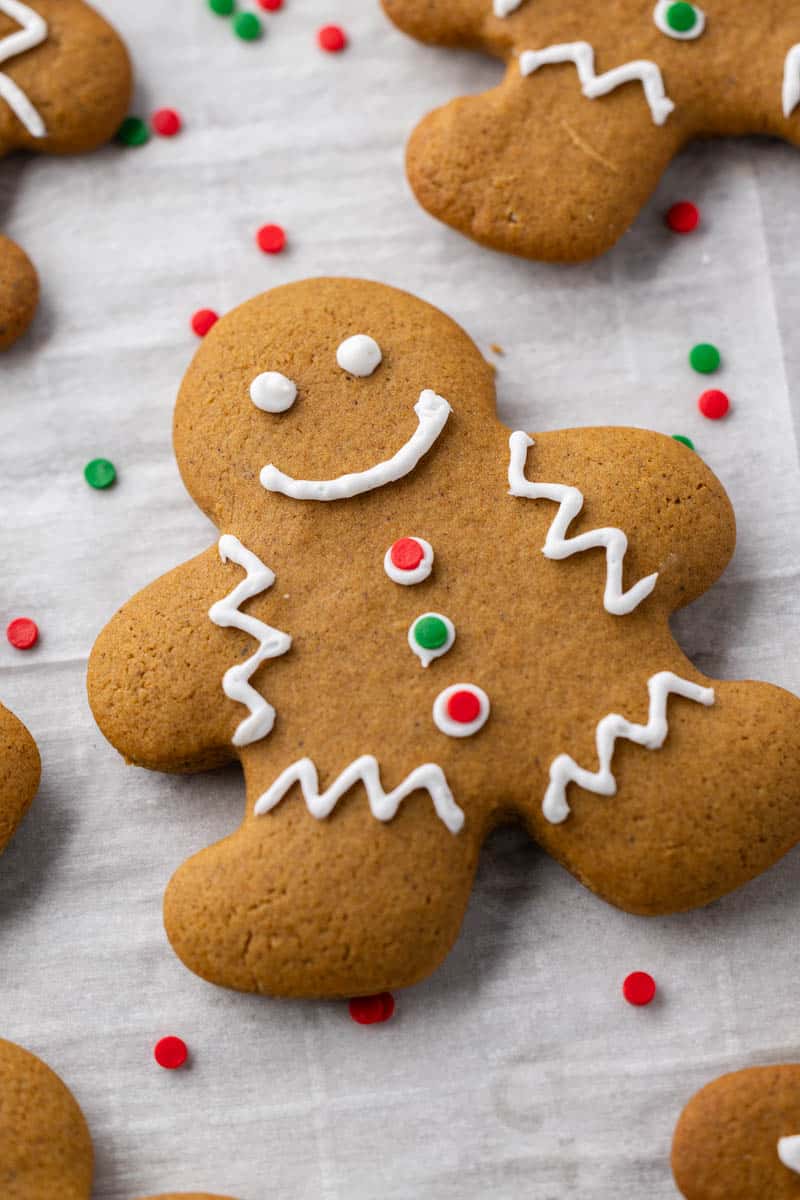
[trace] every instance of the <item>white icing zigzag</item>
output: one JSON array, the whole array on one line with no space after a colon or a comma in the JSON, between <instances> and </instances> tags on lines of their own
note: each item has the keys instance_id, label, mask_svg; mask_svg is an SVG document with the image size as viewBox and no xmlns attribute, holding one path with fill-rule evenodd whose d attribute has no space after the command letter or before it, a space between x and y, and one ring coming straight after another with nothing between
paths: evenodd
<instances>
[{"instance_id":1,"label":"white icing zigzag","mask_svg":"<svg viewBox=\"0 0 800 1200\"><path fill-rule=\"evenodd\" d=\"M624 84L636 80L642 83L655 125L663 125L676 106L666 95L662 73L655 63L645 60L631 61L597 76L594 69L594 48L587 41L553 45L538 51L530 50L522 52L519 57L520 71L523 76L531 75L542 66L573 61L577 69L583 93L590 100L607 94Z\"/></svg>"},{"instance_id":2,"label":"white icing zigzag","mask_svg":"<svg viewBox=\"0 0 800 1200\"><path fill-rule=\"evenodd\" d=\"M260 642L258 650L244 662L236 664L225 673L222 684L224 692L231 700L247 705L251 715L240 722L232 739L234 746L245 746L263 738L272 730L275 719L275 709L250 685L249 680L264 661L284 654L290 649L292 642L291 636L239 611L241 604L273 586L275 579L273 572L267 567L233 535L223 535L218 542L220 556L223 562L232 561L245 569L246 577L223 599L215 603L209 611L210 620L219 627L239 629Z\"/></svg>"},{"instance_id":3,"label":"white icing zigzag","mask_svg":"<svg viewBox=\"0 0 800 1200\"><path fill-rule=\"evenodd\" d=\"M795 1135L780 1138L778 1142L778 1156L782 1164L799 1175L800 1173L800 1136Z\"/></svg>"},{"instance_id":4,"label":"white icing zigzag","mask_svg":"<svg viewBox=\"0 0 800 1200\"><path fill-rule=\"evenodd\" d=\"M524 0L494 0L493 5L494 15L500 18L505 18L511 14L519 8Z\"/></svg>"},{"instance_id":5,"label":"white icing zigzag","mask_svg":"<svg viewBox=\"0 0 800 1200\"><path fill-rule=\"evenodd\" d=\"M715 691L685 680L671 672L659 672L648 680L649 704L648 724L644 725L634 724L618 714L609 714L598 723L595 738L599 765L598 771L592 772L580 767L569 755L561 754L551 763L550 780L542 805L542 811L546 819L553 824L560 824L569 816L570 808L566 798L567 785L572 782L598 795L613 796L617 793L617 783L611 769L616 740L622 737L652 751L661 748L668 735L667 702L671 693L710 707L715 701Z\"/></svg>"},{"instance_id":6,"label":"white icing zigzag","mask_svg":"<svg viewBox=\"0 0 800 1200\"><path fill-rule=\"evenodd\" d=\"M382 786L378 761L374 756L364 755L351 762L326 790L320 794L318 772L311 758L303 758L288 767L258 800L253 811L258 817L272 810L284 797L295 783L299 783L309 812L318 820L328 817L344 794L359 781L364 784L373 816L383 822L392 821L402 801L415 790L428 790L437 814L453 835L459 833L466 817L455 801L442 768L430 762L416 768L395 788L387 793Z\"/></svg>"},{"instance_id":7,"label":"white icing zigzag","mask_svg":"<svg viewBox=\"0 0 800 1200\"><path fill-rule=\"evenodd\" d=\"M800 43L791 48L787 55L785 62L782 96L784 116L789 119L800 102Z\"/></svg>"},{"instance_id":8,"label":"white icing zigzag","mask_svg":"<svg viewBox=\"0 0 800 1200\"><path fill-rule=\"evenodd\" d=\"M0 63L7 61L41 44L47 39L48 27L43 18L20 0L0 0L0 10L23 28L0 39ZM47 131L41 116L23 91L9 76L0 72L0 98L4 99L31 135L37 138L45 137Z\"/></svg>"},{"instance_id":9,"label":"white icing zigzag","mask_svg":"<svg viewBox=\"0 0 800 1200\"><path fill-rule=\"evenodd\" d=\"M628 544L626 535L622 530L612 527L595 530L567 539L568 527L582 510L584 499L582 494L577 488L559 484L535 483L526 480L524 473L528 449L535 443L525 432L517 431L510 436L510 458L508 477L511 495L531 499L546 499L559 503L559 509L549 529L542 552L548 559L561 560L580 552L602 547L606 549L607 573L604 600L605 610L615 615L625 615L631 612L653 591L658 577L655 573L639 581L626 592L622 591L623 563Z\"/></svg>"}]
</instances>

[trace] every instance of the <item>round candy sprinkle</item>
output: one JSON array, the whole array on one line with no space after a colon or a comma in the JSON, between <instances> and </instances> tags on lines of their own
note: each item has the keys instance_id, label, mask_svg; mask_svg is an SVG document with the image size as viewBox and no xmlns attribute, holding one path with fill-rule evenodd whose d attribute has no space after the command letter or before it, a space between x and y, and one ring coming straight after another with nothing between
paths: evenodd
<instances>
[{"instance_id":1,"label":"round candy sprinkle","mask_svg":"<svg viewBox=\"0 0 800 1200\"><path fill-rule=\"evenodd\" d=\"M728 412L730 408L730 402L728 396L720 390L710 390L703 393L698 400L698 406L701 413L709 419L715 420L723 418Z\"/></svg>"},{"instance_id":2,"label":"round candy sprinkle","mask_svg":"<svg viewBox=\"0 0 800 1200\"><path fill-rule=\"evenodd\" d=\"M693 442L688 436L682 435L672 435L672 439L682 444L691 450L696 450Z\"/></svg>"},{"instance_id":3,"label":"round candy sprinkle","mask_svg":"<svg viewBox=\"0 0 800 1200\"><path fill-rule=\"evenodd\" d=\"M370 1025L387 1021L393 1016L395 1009L395 1002L391 993L386 992L373 996L354 998L349 1001L349 1012L353 1021L362 1025Z\"/></svg>"},{"instance_id":4,"label":"round candy sprinkle","mask_svg":"<svg viewBox=\"0 0 800 1200\"><path fill-rule=\"evenodd\" d=\"M699 19L693 5L685 0L679 0L671 4L666 13L666 22L671 29L677 32L685 33L693 29Z\"/></svg>"},{"instance_id":5,"label":"round candy sprinkle","mask_svg":"<svg viewBox=\"0 0 800 1200\"><path fill-rule=\"evenodd\" d=\"M479 698L473 691L465 690L459 690L452 693L447 700L446 711L451 720L464 725L470 724L477 719L481 711L481 706Z\"/></svg>"},{"instance_id":6,"label":"round candy sprinkle","mask_svg":"<svg viewBox=\"0 0 800 1200\"><path fill-rule=\"evenodd\" d=\"M410 571L416 569L422 562L424 555L424 549L417 540L411 537L404 537L395 542L391 548L390 555L392 564L400 570Z\"/></svg>"},{"instance_id":7,"label":"round candy sprinkle","mask_svg":"<svg viewBox=\"0 0 800 1200\"><path fill-rule=\"evenodd\" d=\"M257 15L252 13L243 12L237 14L234 19L233 25L234 31L239 38L245 41L252 41L258 39L264 30L261 21Z\"/></svg>"},{"instance_id":8,"label":"round candy sprinkle","mask_svg":"<svg viewBox=\"0 0 800 1200\"><path fill-rule=\"evenodd\" d=\"M178 134L182 127L182 121L180 115L175 109L167 108L162 108L153 113L151 120L151 124L154 131L161 136L166 137L172 137Z\"/></svg>"},{"instance_id":9,"label":"round candy sprinkle","mask_svg":"<svg viewBox=\"0 0 800 1200\"><path fill-rule=\"evenodd\" d=\"M668 211L665 218L667 226L674 232L680 234L687 234L692 232L698 227L700 220L700 213L697 206L690 202L684 201L674 204Z\"/></svg>"},{"instance_id":10,"label":"round candy sprinkle","mask_svg":"<svg viewBox=\"0 0 800 1200\"><path fill-rule=\"evenodd\" d=\"M701 343L694 346L690 352L689 360L692 367L696 372L703 374L710 374L716 371L721 363L721 356L719 350L713 344Z\"/></svg>"},{"instance_id":11,"label":"round candy sprinkle","mask_svg":"<svg viewBox=\"0 0 800 1200\"><path fill-rule=\"evenodd\" d=\"M149 141L150 135L147 125L139 116L128 116L122 123L116 133L116 139L118 143L131 147L140 147Z\"/></svg>"},{"instance_id":12,"label":"round candy sprinkle","mask_svg":"<svg viewBox=\"0 0 800 1200\"><path fill-rule=\"evenodd\" d=\"M184 1041L176 1036L167 1036L160 1039L154 1047L154 1057L159 1066L168 1070L178 1069L186 1062L188 1055L188 1050Z\"/></svg>"},{"instance_id":13,"label":"round candy sprinkle","mask_svg":"<svg viewBox=\"0 0 800 1200\"><path fill-rule=\"evenodd\" d=\"M108 488L116 481L116 470L113 464L109 460L102 458L91 460L84 468L84 475L87 483L94 489L101 490Z\"/></svg>"},{"instance_id":14,"label":"round candy sprinkle","mask_svg":"<svg viewBox=\"0 0 800 1200\"><path fill-rule=\"evenodd\" d=\"M283 0L258 0L260 7L266 11L273 12L280 10L283 5Z\"/></svg>"},{"instance_id":15,"label":"round candy sprinkle","mask_svg":"<svg viewBox=\"0 0 800 1200\"><path fill-rule=\"evenodd\" d=\"M234 12L235 6L235 0L208 0L208 5L212 12L221 16L229 16Z\"/></svg>"},{"instance_id":16,"label":"round candy sprinkle","mask_svg":"<svg viewBox=\"0 0 800 1200\"><path fill-rule=\"evenodd\" d=\"M645 1006L650 1004L656 995L656 984L654 979L646 972L637 971L627 976L623 983L622 989L625 1000L633 1006Z\"/></svg>"},{"instance_id":17,"label":"round candy sprinkle","mask_svg":"<svg viewBox=\"0 0 800 1200\"><path fill-rule=\"evenodd\" d=\"M449 632L445 623L439 616L428 615L418 619L413 628L414 638L417 644L424 649L433 650L441 648L448 640Z\"/></svg>"},{"instance_id":18,"label":"round candy sprinkle","mask_svg":"<svg viewBox=\"0 0 800 1200\"><path fill-rule=\"evenodd\" d=\"M257 234L257 241L260 248L265 254L278 254L284 250L286 243L286 236L285 232L281 226L274 224L266 224L260 228Z\"/></svg>"},{"instance_id":19,"label":"round candy sprinkle","mask_svg":"<svg viewBox=\"0 0 800 1200\"><path fill-rule=\"evenodd\" d=\"M319 29L317 36L318 42L321 48L328 53L337 53L343 51L347 45L347 37L341 27L334 25L328 25Z\"/></svg>"},{"instance_id":20,"label":"round candy sprinkle","mask_svg":"<svg viewBox=\"0 0 800 1200\"><path fill-rule=\"evenodd\" d=\"M8 625L6 633L9 643L18 650L29 650L38 642L39 632L37 625L32 619L22 617L12 620Z\"/></svg>"},{"instance_id":21,"label":"round candy sprinkle","mask_svg":"<svg viewBox=\"0 0 800 1200\"><path fill-rule=\"evenodd\" d=\"M194 313L191 319L191 327L194 333L199 337L204 337L216 323L219 318L217 313L210 309L201 309Z\"/></svg>"}]
</instances>

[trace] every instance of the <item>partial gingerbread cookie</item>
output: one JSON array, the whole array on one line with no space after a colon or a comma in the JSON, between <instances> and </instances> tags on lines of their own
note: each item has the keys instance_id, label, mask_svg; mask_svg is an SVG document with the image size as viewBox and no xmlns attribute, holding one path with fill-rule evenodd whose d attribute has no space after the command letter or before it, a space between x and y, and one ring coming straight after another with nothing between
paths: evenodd
<instances>
[{"instance_id":1,"label":"partial gingerbread cookie","mask_svg":"<svg viewBox=\"0 0 800 1200\"><path fill-rule=\"evenodd\" d=\"M686 1200L800 1200L800 1065L786 1065L748 1069L720 1077L695 1095L682 1114L675 1132L671 1162L676 1181Z\"/></svg>"},{"instance_id":2,"label":"partial gingerbread cookie","mask_svg":"<svg viewBox=\"0 0 800 1200\"><path fill-rule=\"evenodd\" d=\"M585 884L614 904L638 914L669 913L710 902L763 871L800 839L800 703L786 692L759 683L711 682L685 658L669 632L669 615L704 592L723 570L735 546L734 518L722 487L698 456L669 437L632 429L583 429L511 436L496 418L493 373L465 332L440 312L407 294L370 282L323 278L279 288L245 304L215 325L186 374L175 411L175 450L186 488L222 533L218 544L159 580L126 604L98 638L89 665L89 696L99 726L128 761L163 771L193 771L238 758L244 769L247 803L242 827L177 870L164 901L167 933L184 963L208 980L238 989L293 996L362 996L417 982L438 966L458 934L483 840L497 822L520 817L538 841Z\"/></svg>"},{"instance_id":3,"label":"partial gingerbread cookie","mask_svg":"<svg viewBox=\"0 0 800 1200\"><path fill-rule=\"evenodd\" d=\"M41 769L39 753L36 744L25 726L10 712L0 704L0 852L5 848L31 804L39 785Z\"/></svg>"},{"instance_id":4,"label":"partial gingerbread cookie","mask_svg":"<svg viewBox=\"0 0 800 1200\"><path fill-rule=\"evenodd\" d=\"M130 64L126 49L110 25L83 0L33 0L31 4L15 0L0 0L0 158L16 149L56 155L89 152L111 138L128 110L132 84ZM38 298L38 282L34 268L17 245L0 236L0 351L5 350L26 330L32 319Z\"/></svg>"},{"instance_id":5,"label":"partial gingerbread cookie","mask_svg":"<svg viewBox=\"0 0 800 1200\"><path fill-rule=\"evenodd\" d=\"M39 1059L15 1044L0 1039L0 1197L7 1200L90 1200L94 1157L90 1133L80 1108L69 1090L56 1074ZM201 1194L172 1193L147 1200L229 1200L233 1198Z\"/></svg>"},{"instance_id":6,"label":"partial gingerbread cookie","mask_svg":"<svg viewBox=\"0 0 800 1200\"><path fill-rule=\"evenodd\" d=\"M381 0L390 18L404 31L424 42L483 50L506 62L504 82L485 94L458 98L426 117L412 134L407 155L407 173L418 200L431 214L487 246L533 259L577 262L605 252L628 230L671 160L691 138L713 135L769 134L800 145L800 15L787 0L766 0L754 7L748 0L728 0L706 10L682 0L413 0Z\"/></svg>"}]
</instances>

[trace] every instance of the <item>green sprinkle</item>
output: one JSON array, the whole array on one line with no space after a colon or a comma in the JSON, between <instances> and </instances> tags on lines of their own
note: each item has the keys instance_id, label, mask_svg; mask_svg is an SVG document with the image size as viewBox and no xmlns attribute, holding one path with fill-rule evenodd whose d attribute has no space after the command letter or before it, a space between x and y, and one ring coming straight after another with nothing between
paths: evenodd
<instances>
[{"instance_id":1,"label":"green sprinkle","mask_svg":"<svg viewBox=\"0 0 800 1200\"><path fill-rule=\"evenodd\" d=\"M121 144L132 147L137 147L146 144L150 138L150 134L147 124L140 118L136 116L129 116L123 121L116 134L116 140Z\"/></svg>"},{"instance_id":2,"label":"green sprinkle","mask_svg":"<svg viewBox=\"0 0 800 1200\"><path fill-rule=\"evenodd\" d=\"M107 489L116 482L117 475L115 467L108 459L98 458L88 463L84 469L84 476L88 484L93 488L99 490Z\"/></svg>"},{"instance_id":3,"label":"green sprinkle","mask_svg":"<svg viewBox=\"0 0 800 1200\"><path fill-rule=\"evenodd\" d=\"M236 15L233 24L236 35L241 39L247 41L251 41L260 37L263 31L261 22L257 15L250 13L244 12Z\"/></svg>"},{"instance_id":4,"label":"green sprinkle","mask_svg":"<svg viewBox=\"0 0 800 1200\"><path fill-rule=\"evenodd\" d=\"M719 350L713 344L701 343L692 348L689 358L692 368L697 372L703 374L712 374L721 366L721 356Z\"/></svg>"},{"instance_id":5,"label":"green sprinkle","mask_svg":"<svg viewBox=\"0 0 800 1200\"><path fill-rule=\"evenodd\" d=\"M695 447L693 441L688 437L684 435L672 435L673 439L690 449L694 451Z\"/></svg>"},{"instance_id":6,"label":"green sprinkle","mask_svg":"<svg viewBox=\"0 0 800 1200\"><path fill-rule=\"evenodd\" d=\"M676 32L688 32L694 28L698 19L696 11L693 5L685 0L678 0L678 2L671 4L666 13L666 21L670 28Z\"/></svg>"},{"instance_id":7,"label":"green sprinkle","mask_svg":"<svg viewBox=\"0 0 800 1200\"><path fill-rule=\"evenodd\" d=\"M448 630L444 621L435 616L426 616L418 620L414 627L414 639L421 648L428 650L436 650L445 645L448 639Z\"/></svg>"},{"instance_id":8,"label":"green sprinkle","mask_svg":"<svg viewBox=\"0 0 800 1200\"><path fill-rule=\"evenodd\" d=\"M229 16L234 12L235 6L235 0L208 0L208 5L212 12L221 16Z\"/></svg>"}]
</instances>

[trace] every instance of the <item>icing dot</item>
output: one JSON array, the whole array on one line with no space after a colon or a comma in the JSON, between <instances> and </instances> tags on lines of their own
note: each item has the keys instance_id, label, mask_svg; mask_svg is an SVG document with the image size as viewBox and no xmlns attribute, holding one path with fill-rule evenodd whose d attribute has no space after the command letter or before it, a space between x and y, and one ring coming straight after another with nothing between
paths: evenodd
<instances>
[{"instance_id":1,"label":"icing dot","mask_svg":"<svg viewBox=\"0 0 800 1200\"><path fill-rule=\"evenodd\" d=\"M490 713L490 703L487 694L475 684L462 683L450 686L437 696L433 708L433 719L440 731L452 737L464 737L471 736L479 731L487 721Z\"/></svg>"},{"instance_id":2,"label":"icing dot","mask_svg":"<svg viewBox=\"0 0 800 1200\"><path fill-rule=\"evenodd\" d=\"M687 32L696 26L698 17L693 5L682 0L670 5L666 13L666 22L672 30L679 32Z\"/></svg>"},{"instance_id":3,"label":"icing dot","mask_svg":"<svg viewBox=\"0 0 800 1200\"><path fill-rule=\"evenodd\" d=\"M7 627L6 634L8 642L15 648L19 650L29 650L38 642L39 632L38 627L32 619L22 617L12 620Z\"/></svg>"},{"instance_id":4,"label":"icing dot","mask_svg":"<svg viewBox=\"0 0 800 1200\"><path fill-rule=\"evenodd\" d=\"M721 356L719 350L712 344L702 343L694 346L690 352L689 358L692 368L697 372L703 374L710 374L716 371L721 363Z\"/></svg>"},{"instance_id":5,"label":"icing dot","mask_svg":"<svg viewBox=\"0 0 800 1200\"><path fill-rule=\"evenodd\" d=\"M199 337L204 337L216 323L219 318L217 313L210 309L201 309L194 313L191 319L191 327L194 333Z\"/></svg>"},{"instance_id":6,"label":"icing dot","mask_svg":"<svg viewBox=\"0 0 800 1200\"><path fill-rule=\"evenodd\" d=\"M169 108L163 108L156 111L151 118L151 125L155 132L161 136L168 137L172 137L179 133L182 127L182 121L180 115L176 110Z\"/></svg>"},{"instance_id":7,"label":"icing dot","mask_svg":"<svg viewBox=\"0 0 800 1200\"><path fill-rule=\"evenodd\" d=\"M177 1069L184 1065L188 1056L188 1050L184 1041L177 1036L167 1036L160 1039L156 1044L153 1051L155 1060L162 1068L169 1070Z\"/></svg>"},{"instance_id":8,"label":"icing dot","mask_svg":"<svg viewBox=\"0 0 800 1200\"><path fill-rule=\"evenodd\" d=\"M384 559L384 570L392 581L407 586L422 582L430 576L434 560L433 548L425 539L417 537L403 537L394 543L386 552Z\"/></svg>"},{"instance_id":9,"label":"icing dot","mask_svg":"<svg viewBox=\"0 0 800 1200\"><path fill-rule=\"evenodd\" d=\"M650 1004L656 995L656 984L652 976L645 972L637 971L628 975L622 985L623 996L628 1003L634 1006L645 1006Z\"/></svg>"},{"instance_id":10,"label":"icing dot","mask_svg":"<svg viewBox=\"0 0 800 1200\"><path fill-rule=\"evenodd\" d=\"M256 14L245 12L237 14L234 19L233 26L235 34L242 40L247 41L252 41L258 39L264 30L260 19Z\"/></svg>"},{"instance_id":11,"label":"icing dot","mask_svg":"<svg viewBox=\"0 0 800 1200\"><path fill-rule=\"evenodd\" d=\"M274 224L266 224L260 228L257 234L257 241L260 248L264 253L271 254L278 254L284 250L286 243L286 236L285 232L281 226Z\"/></svg>"},{"instance_id":12,"label":"icing dot","mask_svg":"<svg viewBox=\"0 0 800 1200\"><path fill-rule=\"evenodd\" d=\"M319 29L317 36L318 42L321 48L325 51L331 53L337 53L343 51L347 45L347 37L341 27L334 25L328 25Z\"/></svg>"},{"instance_id":13,"label":"icing dot","mask_svg":"<svg viewBox=\"0 0 800 1200\"><path fill-rule=\"evenodd\" d=\"M252 382L250 386L250 398L255 406L265 412L280 413L288 410L295 402L297 395L297 388L295 383L280 372L269 371L258 375Z\"/></svg>"},{"instance_id":14,"label":"icing dot","mask_svg":"<svg viewBox=\"0 0 800 1200\"><path fill-rule=\"evenodd\" d=\"M704 392L698 400L698 406L701 413L709 419L715 420L723 418L728 412L730 408L730 402L728 396L724 392L715 389Z\"/></svg>"},{"instance_id":15,"label":"icing dot","mask_svg":"<svg viewBox=\"0 0 800 1200\"><path fill-rule=\"evenodd\" d=\"M449 717L460 724L466 725L472 723L480 713L481 707L479 698L471 691L464 690L455 692L447 699L446 710Z\"/></svg>"},{"instance_id":16,"label":"icing dot","mask_svg":"<svg viewBox=\"0 0 800 1200\"><path fill-rule=\"evenodd\" d=\"M89 462L84 469L84 476L88 485L97 490L103 490L109 488L116 480L116 470L113 464L108 459L99 458Z\"/></svg>"},{"instance_id":17,"label":"icing dot","mask_svg":"<svg viewBox=\"0 0 800 1200\"><path fill-rule=\"evenodd\" d=\"M675 204L668 210L665 220L669 228L674 232L680 234L687 234L692 232L698 227L700 220L700 212L696 205L686 200Z\"/></svg>"},{"instance_id":18,"label":"icing dot","mask_svg":"<svg viewBox=\"0 0 800 1200\"><path fill-rule=\"evenodd\" d=\"M349 1010L352 1020L358 1024L367 1025L388 1021L393 1015L395 1010L395 1002L391 993L385 992L373 996L354 998L349 1001Z\"/></svg>"},{"instance_id":19,"label":"icing dot","mask_svg":"<svg viewBox=\"0 0 800 1200\"><path fill-rule=\"evenodd\" d=\"M695 450L695 446L692 440L688 436L682 435L672 435L672 439L682 444L691 450Z\"/></svg>"},{"instance_id":20,"label":"icing dot","mask_svg":"<svg viewBox=\"0 0 800 1200\"><path fill-rule=\"evenodd\" d=\"M410 537L406 537L399 540L393 544L390 551L392 563L399 569L408 571L417 569L424 557L424 549L418 540Z\"/></svg>"},{"instance_id":21,"label":"icing dot","mask_svg":"<svg viewBox=\"0 0 800 1200\"><path fill-rule=\"evenodd\" d=\"M137 116L128 116L121 124L115 136L118 143L131 147L139 147L149 142L150 134L145 122Z\"/></svg>"},{"instance_id":22,"label":"icing dot","mask_svg":"<svg viewBox=\"0 0 800 1200\"><path fill-rule=\"evenodd\" d=\"M348 338L339 345L336 355L338 365L344 370L353 375L360 377L367 377L373 374L382 361L382 352L377 342L369 336L364 334L357 334Z\"/></svg>"},{"instance_id":23,"label":"icing dot","mask_svg":"<svg viewBox=\"0 0 800 1200\"><path fill-rule=\"evenodd\" d=\"M229 16L234 12L235 6L235 0L208 0L208 5L211 11L221 16Z\"/></svg>"},{"instance_id":24,"label":"icing dot","mask_svg":"<svg viewBox=\"0 0 800 1200\"><path fill-rule=\"evenodd\" d=\"M425 668L435 659L441 657L451 649L455 641L456 633L454 625L447 617L435 612L429 612L423 614L414 621L409 629L408 640L410 648L419 658Z\"/></svg>"}]
</instances>

